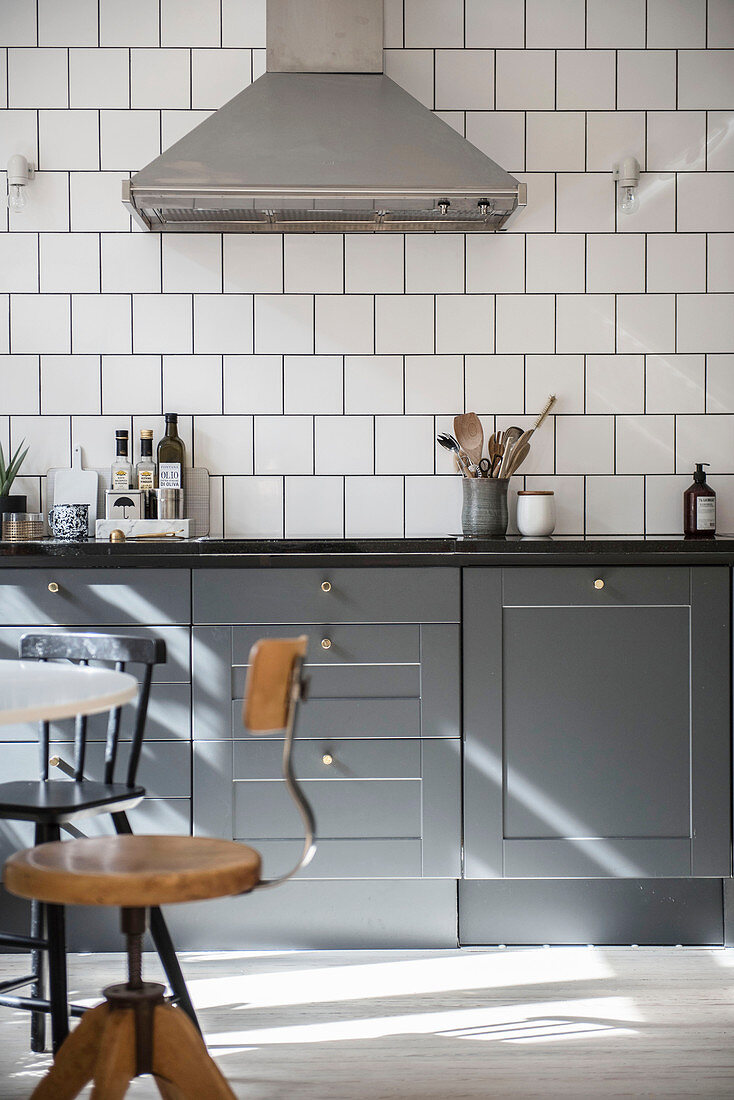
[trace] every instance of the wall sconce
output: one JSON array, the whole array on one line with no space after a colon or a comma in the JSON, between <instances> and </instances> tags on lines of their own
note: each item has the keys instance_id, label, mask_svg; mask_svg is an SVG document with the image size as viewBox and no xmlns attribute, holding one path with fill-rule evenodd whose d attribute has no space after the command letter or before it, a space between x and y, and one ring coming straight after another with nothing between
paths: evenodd
<instances>
[{"instance_id":1,"label":"wall sconce","mask_svg":"<svg viewBox=\"0 0 734 1100\"><path fill-rule=\"evenodd\" d=\"M14 154L9 159L7 165L7 176L8 190L7 205L12 212L19 213L24 209L26 204L25 187L34 175L34 168L22 154Z\"/></svg>"},{"instance_id":2,"label":"wall sconce","mask_svg":"<svg viewBox=\"0 0 734 1100\"><path fill-rule=\"evenodd\" d=\"M639 200L637 192L640 175L640 165L635 157L626 157L618 164L614 166L613 177L617 181L618 201L618 208L621 213L628 215L635 213L639 207Z\"/></svg>"}]
</instances>

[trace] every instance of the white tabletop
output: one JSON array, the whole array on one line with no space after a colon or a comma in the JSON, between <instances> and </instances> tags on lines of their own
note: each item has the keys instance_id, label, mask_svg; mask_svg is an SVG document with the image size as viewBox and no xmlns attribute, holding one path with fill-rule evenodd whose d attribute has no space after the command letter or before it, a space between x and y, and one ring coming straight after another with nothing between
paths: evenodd
<instances>
[{"instance_id":1,"label":"white tabletop","mask_svg":"<svg viewBox=\"0 0 734 1100\"><path fill-rule=\"evenodd\" d=\"M0 660L0 724L30 721L49 721L71 717L80 714L93 714L103 712L133 700L137 693L137 682L132 675L112 670L38 661Z\"/></svg>"}]
</instances>

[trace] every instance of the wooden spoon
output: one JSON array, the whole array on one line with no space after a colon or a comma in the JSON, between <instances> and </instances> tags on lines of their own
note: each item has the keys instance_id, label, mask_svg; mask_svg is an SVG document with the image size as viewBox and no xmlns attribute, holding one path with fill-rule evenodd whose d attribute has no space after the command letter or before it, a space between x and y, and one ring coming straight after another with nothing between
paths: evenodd
<instances>
[{"instance_id":1,"label":"wooden spoon","mask_svg":"<svg viewBox=\"0 0 734 1100\"><path fill-rule=\"evenodd\" d=\"M527 456L530 450L530 446L529 442L525 442L520 446L516 446L512 451L509 464L506 472L502 476L508 478L512 476L523 462Z\"/></svg>"},{"instance_id":2,"label":"wooden spoon","mask_svg":"<svg viewBox=\"0 0 734 1100\"><path fill-rule=\"evenodd\" d=\"M454 433L460 445L466 453L473 465L477 466L482 458L484 439L483 428L477 415L473 412L457 415L453 420Z\"/></svg>"}]
</instances>

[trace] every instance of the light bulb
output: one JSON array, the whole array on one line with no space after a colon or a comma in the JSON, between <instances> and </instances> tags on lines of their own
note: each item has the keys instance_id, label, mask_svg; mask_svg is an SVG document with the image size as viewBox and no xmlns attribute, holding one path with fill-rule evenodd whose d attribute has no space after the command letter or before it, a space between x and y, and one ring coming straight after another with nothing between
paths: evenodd
<instances>
[{"instance_id":1,"label":"light bulb","mask_svg":"<svg viewBox=\"0 0 734 1100\"><path fill-rule=\"evenodd\" d=\"M639 208L639 199L637 193L636 187L632 185L623 185L619 184L619 211L626 215L634 214Z\"/></svg>"},{"instance_id":2,"label":"light bulb","mask_svg":"<svg viewBox=\"0 0 734 1100\"><path fill-rule=\"evenodd\" d=\"M22 184L14 183L9 185L7 204L10 210L15 213L19 213L23 211L26 205L25 188Z\"/></svg>"}]
</instances>

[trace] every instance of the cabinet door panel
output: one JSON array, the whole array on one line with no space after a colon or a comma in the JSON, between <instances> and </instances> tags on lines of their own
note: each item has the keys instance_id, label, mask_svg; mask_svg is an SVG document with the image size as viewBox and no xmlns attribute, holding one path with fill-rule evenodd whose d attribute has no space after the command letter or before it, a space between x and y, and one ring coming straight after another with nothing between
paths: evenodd
<instances>
[{"instance_id":1,"label":"cabinet door panel","mask_svg":"<svg viewBox=\"0 0 734 1100\"><path fill-rule=\"evenodd\" d=\"M102 624L108 625L186 623L190 622L190 580L188 570L90 568L86 569L54 569L51 564L48 569L4 569L0 584L0 616L4 624L30 624L34 626ZM57 590L49 591L49 583L57 584Z\"/></svg>"}]
</instances>

